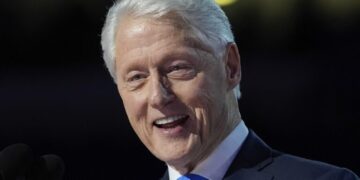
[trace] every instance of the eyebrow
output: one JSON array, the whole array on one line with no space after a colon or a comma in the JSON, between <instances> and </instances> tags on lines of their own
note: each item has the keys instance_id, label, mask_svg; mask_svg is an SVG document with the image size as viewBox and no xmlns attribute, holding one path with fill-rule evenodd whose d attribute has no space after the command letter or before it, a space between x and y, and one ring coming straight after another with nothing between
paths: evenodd
<instances>
[{"instance_id":1,"label":"eyebrow","mask_svg":"<svg viewBox=\"0 0 360 180\"><path fill-rule=\"evenodd\" d=\"M184 41L185 45L189 46L190 47L200 49L209 53L213 53L213 51L211 47L212 46L206 45L199 40L193 37L186 35L184 37Z\"/></svg>"},{"instance_id":2,"label":"eyebrow","mask_svg":"<svg viewBox=\"0 0 360 180\"><path fill-rule=\"evenodd\" d=\"M212 48L209 46L205 45L195 38L188 35L185 35L181 44L183 44L185 48L185 50L178 51L180 50L176 49L167 53L161 57L160 58L159 60L160 64L165 64L169 63L171 59L182 59L182 58L190 60L194 60L198 52L195 49L206 52L212 54L213 54ZM142 64L144 63L126 63L126 68L125 68L120 72L122 76L124 76L129 72L135 70L145 70L146 68L147 67ZM141 58L135 58L130 61L132 62L138 62L144 60ZM200 61L204 60L200 58L199 61ZM115 62L121 61L118 59ZM194 51L189 51L191 49Z\"/></svg>"},{"instance_id":3,"label":"eyebrow","mask_svg":"<svg viewBox=\"0 0 360 180\"><path fill-rule=\"evenodd\" d=\"M173 51L166 54L162 57L160 61L168 61L172 59L184 59L182 58L189 59L194 59L194 55L196 55L190 51L193 51L194 50L188 50L184 49L186 50L177 51Z\"/></svg>"},{"instance_id":4,"label":"eyebrow","mask_svg":"<svg viewBox=\"0 0 360 180\"><path fill-rule=\"evenodd\" d=\"M174 61L171 60L189 60L189 62L193 62L196 58L195 58L197 55L196 50L195 50L191 47L187 46L187 47L181 50L174 50L162 55L157 61L160 65L160 66L165 65L167 65ZM146 71L147 67L147 65L143 65L148 62L146 61L143 63L140 62L144 60L141 58L135 58L130 61L133 63L126 63L125 68L123 68L120 71L122 77L125 77L127 73L136 70L142 71ZM198 57L197 61L202 61L202 59ZM192 50L188 49L190 48L194 50Z\"/></svg>"}]
</instances>

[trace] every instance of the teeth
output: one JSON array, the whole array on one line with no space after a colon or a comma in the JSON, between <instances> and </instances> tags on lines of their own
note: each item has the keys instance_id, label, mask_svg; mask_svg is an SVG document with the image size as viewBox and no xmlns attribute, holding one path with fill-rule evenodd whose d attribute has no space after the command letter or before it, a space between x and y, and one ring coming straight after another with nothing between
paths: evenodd
<instances>
[{"instance_id":1,"label":"teeth","mask_svg":"<svg viewBox=\"0 0 360 180\"><path fill-rule=\"evenodd\" d=\"M157 120L154 122L156 125L162 125L174 122L178 120L186 117L186 115L180 115L176 116L173 116Z\"/></svg>"}]
</instances>

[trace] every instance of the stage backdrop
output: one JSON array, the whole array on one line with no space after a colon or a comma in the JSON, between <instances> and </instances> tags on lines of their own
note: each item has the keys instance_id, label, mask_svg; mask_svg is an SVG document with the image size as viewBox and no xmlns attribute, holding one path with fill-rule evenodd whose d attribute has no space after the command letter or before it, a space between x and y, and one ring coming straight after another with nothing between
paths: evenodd
<instances>
[{"instance_id":1,"label":"stage backdrop","mask_svg":"<svg viewBox=\"0 0 360 180\"><path fill-rule=\"evenodd\" d=\"M161 176L167 166L152 156L140 142L130 127L115 86L104 66L100 44L100 35L106 12L111 5L112 1L60 0L16 0L0 2L0 35L1 41L0 78L0 149L14 143L22 142L31 146L38 155L50 153L58 154L64 159L66 166L66 179L84 180L99 179L155 179ZM360 174L359 141L360 101L359 64L360 5L358 0L337 1L319 0L314 1L292 0L255 1L251 0L243 0L223 8L230 18L241 54L242 72L240 110L247 125L256 132L272 147L288 153L347 167Z\"/></svg>"}]
</instances>

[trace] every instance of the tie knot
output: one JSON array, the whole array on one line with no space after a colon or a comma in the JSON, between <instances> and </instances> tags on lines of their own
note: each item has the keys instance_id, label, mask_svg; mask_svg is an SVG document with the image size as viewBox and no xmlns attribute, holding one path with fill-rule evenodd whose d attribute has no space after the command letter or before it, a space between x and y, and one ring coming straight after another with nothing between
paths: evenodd
<instances>
[{"instance_id":1,"label":"tie knot","mask_svg":"<svg viewBox=\"0 0 360 180\"><path fill-rule=\"evenodd\" d=\"M178 180L208 180L208 179L202 176L195 174L186 174L182 176L177 179Z\"/></svg>"}]
</instances>

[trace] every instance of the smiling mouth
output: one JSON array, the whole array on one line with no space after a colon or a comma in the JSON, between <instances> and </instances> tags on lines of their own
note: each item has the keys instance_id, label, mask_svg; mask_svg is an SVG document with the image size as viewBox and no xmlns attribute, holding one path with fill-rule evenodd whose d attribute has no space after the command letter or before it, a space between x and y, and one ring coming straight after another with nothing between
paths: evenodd
<instances>
[{"instance_id":1,"label":"smiling mouth","mask_svg":"<svg viewBox=\"0 0 360 180\"><path fill-rule=\"evenodd\" d=\"M153 125L159 128L173 128L177 126L181 125L185 123L189 116L187 115L179 115L175 116L172 116L164 118L159 119L155 121L154 121Z\"/></svg>"}]
</instances>

